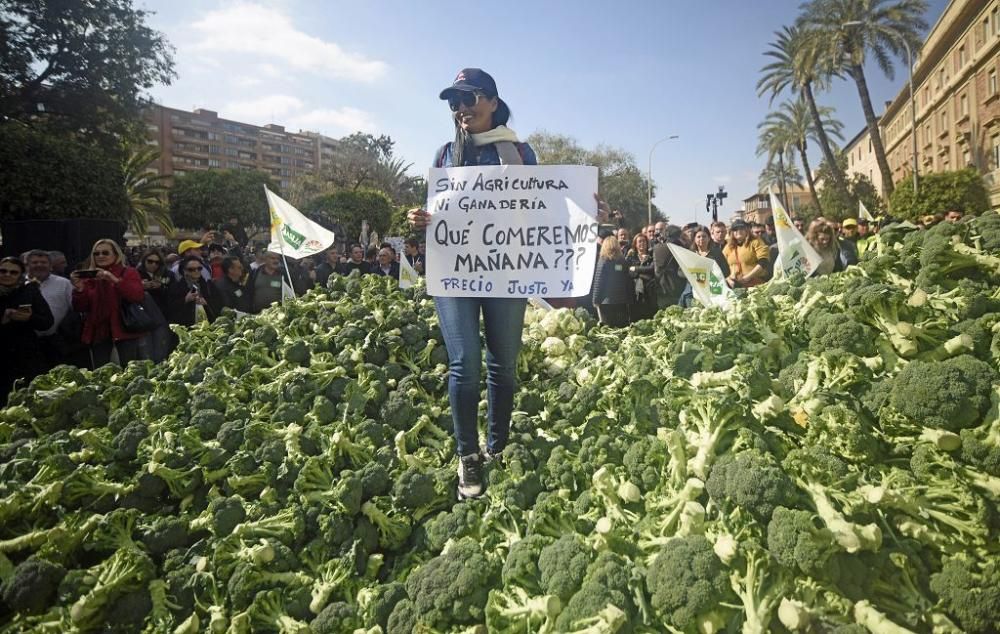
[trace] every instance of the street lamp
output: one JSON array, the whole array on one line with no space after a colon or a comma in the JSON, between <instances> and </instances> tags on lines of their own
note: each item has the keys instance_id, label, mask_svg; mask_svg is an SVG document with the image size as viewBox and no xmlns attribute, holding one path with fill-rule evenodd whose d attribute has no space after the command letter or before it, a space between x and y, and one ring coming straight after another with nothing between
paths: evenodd
<instances>
[{"instance_id":1,"label":"street lamp","mask_svg":"<svg viewBox=\"0 0 1000 634\"><path fill-rule=\"evenodd\" d=\"M916 105L914 92L913 75L913 66L911 49L905 37L898 37L891 33L889 34L902 43L906 51L909 70L909 85L911 112L911 123L913 187L915 198L918 192L918 170L916 112ZM861 25L862 21L849 21L842 24L843 27L852 27Z\"/></svg>"},{"instance_id":2,"label":"street lamp","mask_svg":"<svg viewBox=\"0 0 1000 634\"><path fill-rule=\"evenodd\" d=\"M659 144L669 140L679 139L679 135L670 135L659 140L654 143L649 153L647 180L648 185L647 200L647 214L648 218L647 225L652 225L652 205L651 201L652 195L652 188L651 169L653 152Z\"/></svg>"}]
</instances>

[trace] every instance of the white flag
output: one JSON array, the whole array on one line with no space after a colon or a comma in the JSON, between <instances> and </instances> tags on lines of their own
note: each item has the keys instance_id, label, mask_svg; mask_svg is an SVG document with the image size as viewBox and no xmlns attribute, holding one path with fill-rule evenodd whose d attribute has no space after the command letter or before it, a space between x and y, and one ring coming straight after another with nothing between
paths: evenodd
<instances>
[{"instance_id":1,"label":"white flag","mask_svg":"<svg viewBox=\"0 0 1000 634\"><path fill-rule=\"evenodd\" d=\"M528 297L528 303L535 308L541 310L548 312L553 310L552 305L543 299L535 297Z\"/></svg>"},{"instance_id":2,"label":"white flag","mask_svg":"<svg viewBox=\"0 0 1000 634\"><path fill-rule=\"evenodd\" d=\"M416 284L419 278L418 274L411 264L409 262L405 254L400 257L399 264L399 287L404 289L409 288Z\"/></svg>"},{"instance_id":3,"label":"white flag","mask_svg":"<svg viewBox=\"0 0 1000 634\"><path fill-rule=\"evenodd\" d=\"M716 306L726 308L734 296L733 290L726 283L719 264L711 258L702 256L682 247L668 243L668 248L678 263L680 269L690 283L694 297L707 307Z\"/></svg>"},{"instance_id":4,"label":"white flag","mask_svg":"<svg viewBox=\"0 0 1000 634\"><path fill-rule=\"evenodd\" d=\"M769 190L770 199L780 260L781 270L786 276L796 270L801 270L807 277L813 273L821 261L820 256L813 247L794 226L787 212L773 192Z\"/></svg>"},{"instance_id":5,"label":"white flag","mask_svg":"<svg viewBox=\"0 0 1000 634\"><path fill-rule=\"evenodd\" d=\"M319 253L328 248L335 240L335 234L307 218L287 202L269 190L264 186L269 206L271 226L271 242L267 249L291 258L299 259Z\"/></svg>"},{"instance_id":6,"label":"white flag","mask_svg":"<svg viewBox=\"0 0 1000 634\"><path fill-rule=\"evenodd\" d=\"M859 214L858 218L873 222L874 218L867 209L861 200L859 200Z\"/></svg>"}]
</instances>

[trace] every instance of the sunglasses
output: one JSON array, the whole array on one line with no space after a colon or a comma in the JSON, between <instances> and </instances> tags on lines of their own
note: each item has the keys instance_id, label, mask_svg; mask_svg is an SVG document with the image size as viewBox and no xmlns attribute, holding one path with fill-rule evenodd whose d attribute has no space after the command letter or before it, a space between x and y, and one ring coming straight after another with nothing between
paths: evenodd
<instances>
[{"instance_id":1,"label":"sunglasses","mask_svg":"<svg viewBox=\"0 0 1000 634\"><path fill-rule=\"evenodd\" d=\"M478 104L480 98L485 97L481 93L475 92L466 92L462 92L452 93L448 98L448 103L452 112L457 112L463 104L467 108L472 108Z\"/></svg>"},{"instance_id":2,"label":"sunglasses","mask_svg":"<svg viewBox=\"0 0 1000 634\"><path fill-rule=\"evenodd\" d=\"M93 251L93 256L109 256L113 255L113 252L109 250L104 250L96 251L97 250Z\"/></svg>"},{"instance_id":3,"label":"sunglasses","mask_svg":"<svg viewBox=\"0 0 1000 634\"><path fill-rule=\"evenodd\" d=\"M20 275L21 271L20 270L10 269L0 269L0 274L11 275Z\"/></svg>"},{"instance_id":4,"label":"sunglasses","mask_svg":"<svg viewBox=\"0 0 1000 634\"><path fill-rule=\"evenodd\" d=\"M161 260L154 258L148 258L144 261L148 264L160 264Z\"/></svg>"},{"instance_id":5,"label":"sunglasses","mask_svg":"<svg viewBox=\"0 0 1000 634\"><path fill-rule=\"evenodd\" d=\"M192 273L200 273L202 269L200 267L198 268L192 268L188 267L190 268L185 268L185 272Z\"/></svg>"}]
</instances>

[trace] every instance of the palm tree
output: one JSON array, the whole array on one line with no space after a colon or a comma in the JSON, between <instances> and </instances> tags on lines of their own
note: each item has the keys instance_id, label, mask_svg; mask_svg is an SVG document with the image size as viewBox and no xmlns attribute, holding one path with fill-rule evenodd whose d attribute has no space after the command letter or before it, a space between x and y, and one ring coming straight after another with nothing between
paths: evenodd
<instances>
[{"instance_id":1,"label":"palm tree","mask_svg":"<svg viewBox=\"0 0 1000 634\"><path fill-rule=\"evenodd\" d=\"M823 60L809 54L813 52L804 46L806 34L802 28L795 26L784 26L781 31L775 31L775 41L770 44L764 55L772 60L761 69L762 75L757 84L758 95L770 94L770 102L773 103L775 98L787 88L803 97L809 108L816 130L816 139L827 163L834 166L833 173L834 187L843 192L847 191L846 179L842 171L838 169L833 149L822 123L822 115L814 96L813 87L824 89L829 85L829 79L836 76L836 68L824 65Z\"/></svg>"},{"instance_id":2,"label":"palm tree","mask_svg":"<svg viewBox=\"0 0 1000 634\"><path fill-rule=\"evenodd\" d=\"M802 176L795 164L780 165L772 163L765 166L759 176L758 184L761 191L765 191L769 188L781 187L790 184L802 187ZM788 209L788 205L783 201L783 205Z\"/></svg>"},{"instance_id":3,"label":"palm tree","mask_svg":"<svg viewBox=\"0 0 1000 634\"><path fill-rule=\"evenodd\" d=\"M123 166L123 183L128 209L128 224L131 231L140 236L145 237L150 220L157 222L169 236L174 230L168 206L166 202L167 188L165 182L166 176L148 171L152 163L160 158L159 148L147 145L125 146Z\"/></svg>"},{"instance_id":4,"label":"palm tree","mask_svg":"<svg viewBox=\"0 0 1000 634\"><path fill-rule=\"evenodd\" d=\"M801 96L797 100L783 102L778 110L769 114L765 120L780 129L798 152L812 197L819 208L819 200L807 153L809 140L816 141L819 137L819 133L810 113L810 109ZM842 123L833 117L833 108L821 106L818 110L824 136L828 135L842 141Z\"/></svg>"},{"instance_id":5,"label":"palm tree","mask_svg":"<svg viewBox=\"0 0 1000 634\"><path fill-rule=\"evenodd\" d=\"M788 172L785 162L786 155L791 159L790 150L794 147L790 136L786 128L779 122L770 117L768 117L758 125L758 139L757 156L766 156L766 163L767 167L773 166L777 158L776 174L782 177L777 182L779 189L779 196L783 204L787 207L787 187L783 176Z\"/></svg>"},{"instance_id":6,"label":"palm tree","mask_svg":"<svg viewBox=\"0 0 1000 634\"><path fill-rule=\"evenodd\" d=\"M873 148L883 181L883 193L886 197L893 192L892 174L888 164L877 119L872 104L863 67L869 53L888 78L893 79L894 71L892 56L900 56L904 52L903 40L915 49L920 45L920 35L928 26L923 17L928 7L926 0L812 0L802 6L801 25L808 29L806 48L814 51L817 59L824 59L840 68L853 79L857 87Z\"/></svg>"}]
</instances>

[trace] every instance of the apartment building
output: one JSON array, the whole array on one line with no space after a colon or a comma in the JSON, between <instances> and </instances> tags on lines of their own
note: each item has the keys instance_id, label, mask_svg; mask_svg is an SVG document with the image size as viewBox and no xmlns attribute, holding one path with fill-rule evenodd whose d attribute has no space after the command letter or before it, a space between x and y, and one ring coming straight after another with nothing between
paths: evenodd
<instances>
[{"instance_id":1,"label":"apartment building","mask_svg":"<svg viewBox=\"0 0 1000 634\"><path fill-rule=\"evenodd\" d=\"M1000 206L1000 91L997 86L1000 69L1000 0L952 0L930 32L921 48L915 52L914 85L916 101L917 160L920 174L974 166L983 174L993 206ZM910 96L908 84L904 83L901 91L888 105L880 126L895 184L902 182L911 174L913 153ZM867 134L861 133L846 149L848 156L867 145ZM869 169L878 188L877 169L870 170L859 154L859 170Z\"/></svg>"},{"instance_id":2,"label":"apartment building","mask_svg":"<svg viewBox=\"0 0 1000 634\"><path fill-rule=\"evenodd\" d=\"M870 180L878 192L882 192L882 178L873 149L871 139L866 127L846 144L844 151L847 161L846 173L849 178L855 175L862 175ZM900 177L896 177L894 182L899 182Z\"/></svg>"},{"instance_id":3,"label":"apartment building","mask_svg":"<svg viewBox=\"0 0 1000 634\"><path fill-rule=\"evenodd\" d=\"M164 175L181 176L192 171L214 169L257 170L269 173L284 189L299 175L316 173L325 160L330 161L336 140L311 132L288 133L282 125L270 124L261 127L220 118L216 112L199 108L190 112L155 104L144 112L150 142L161 149L158 171Z\"/></svg>"}]
</instances>

